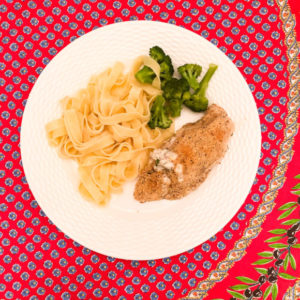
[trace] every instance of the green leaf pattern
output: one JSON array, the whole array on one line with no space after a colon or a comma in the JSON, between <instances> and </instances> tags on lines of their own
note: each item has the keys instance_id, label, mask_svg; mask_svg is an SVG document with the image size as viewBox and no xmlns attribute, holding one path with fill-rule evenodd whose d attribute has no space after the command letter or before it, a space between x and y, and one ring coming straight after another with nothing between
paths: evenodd
<instances>
[{"instance_id":1,"label":"green leaf pattern","mask_svg":"<svg viewBox=\"0 0 300 300\"><path fill-rule=\"evenodd\" d=\"M289 202L283 205L279 208L277 209L280 210L285 210L292 207L292 206L296 206L297 204L297 202Z\"/></svg>"},{"instance_id":2,"label":"green leaf pattern","mask_svg":"<svg viewBox=\"0 0 300 300\"><path fill-rule=\"evenodd\" d=\"M239 276L235 278L244 283L252 284L257 282L256 281L248 277L240 276Z\"/></svg>"},{"instance_id":3,"label":"green leaf pattern","mask_svg":"<svg viewBox=\"0 0 300 300\"><path fill-rule=\"evenodd\" d=\"M276 283L272 285L272 300L276 300L278 292L278 287L277 283Z\"/></svg>"},{"instance_id":4,"label":"green leaf pattern","mask_svg":"<svg viewBox=\"0 0 300 300\"><path fill-rule=\"evenodd\" d=\"M252 263L252 265L262 265L267 264L273 260L271 259L262 259L258 260Z\"/></svg>"},{"instance_id":5,"label":"green leaf pattern","mask_svg":"<svg viewBox=\"0 0 300 300\"><path fill-rule=\"evenodd\" d=\"M297 278L289 274L285 273L278 273L278 276L285 279L289 280L293 280Z\"/></svg>"},{"instance_id":6,"label":"green leaf pattern","mask_svg":"<svg viewBox=\"0 0 300 300\"><path fill-rule=\"evenodd\" d=\"M277 236L270 238L264 241L268 243L275 242L285 237L283 236Z\"/></svg>"},{"instance_id":7,"label":"green leaf pattern","mask_svg":"<svg viewBox=\"0 0 300 300\"><path fill-rule=\"evenodd\" d=\"M246 299L246 296L236 291L243 291L250 288L252 292L256 289L263 291L263 299L265 300L272 294L272 300L276 300L278 295L278 286L277 282L270 278L272 275L275 279L279 277L286 280L294 280L298 278L286 272L280 272L281 267L286 271L288 271L290 265L293 270L296 271L296 260L292 253L295 249L300 249L300 243L292 245L295 240L288 240L290 239L294 239L295 233L299 231L297 225L300 221L299 217L294 219L284 220L281 224L289 227L273 229L268 232L274 235L265 240L269 247L275 250L267 251L259 252L258 255L263 258L253 261L252 265L266 265L272 263L272 264L265 268L255 267L254 269L260 274L265 276L263 281L259 280L255 280L244 276L239 276L235 278L244 284L238 284L231 286L231 290L227 290L234 298L241 299ZM296 209L300 207L300 198L299 196L298 201L287 202L277 209L282 212L277 219L279 220L284 219L291 215ZM296 190L291 192L295 194L300 195L300 182L291 189ZM300 174L294 178L300 179ZM281 240L284 242L278 243L273 243ZM266 287L262 288L265 283ZM253 295L251 297L252 300Z\"/></svg>"},{"instance_id":8,"label":"green leaf pattern","mask_svg":"<svg viewBox=\"0 0 300 300\"><path fill-rule=\"evenodd\" d=\"M296 261L294 257L291 253L287 254L289 255L289 259L291 266L295 271L296 269Z\"/></svg>"},{"instance_id":9,"label":"green leaf pattern","mask_svg":"<svg viewBox=\"0 0 300 300\"><path fill-rule=\"evenodd\" d=\"M289 254L285 254L287 255L285 257L283 263L284 270L287 270L288 265L289 261Z\"/></svg>"},{"instance_id":10,"label":"green leaf pattern","mask_svg":"<svg viewBox=\"0 0 300 300\"><path fill-rule=\"evenodd\" d=\"M238 299L245 299L245 297L241 294L237 292L228 290L228 294L229 293L233 296Z\"/></svg>"},{"instance_id":11,"label":"green leaf pattern","mask_svg":"<svg viewBox=\"0 0 300 300\"><path fill-rule=\"evenodd\" d=\"M244 284L239 284L237 285L236 285L229 287L233 290L237 291L244 290L248 288L248 285Z\"/></svg>"},{"instance_id":12,"label":"green leaf pattern","mask_svg":"<svg viewBox=\"0 0 300 300\"><path fill-rule=\"evenodd\" d=\"M278 217L278 220L285 218L291 214L297 207L293 207L289 209L283 213Z\"/></svg>"},{"instance_id":13,"label":"green leaf pattern","mask_svg":"<svg viewBox=\"0 0 300 300\"><path fill-rule=\"evenodd\" d=\"M272 285L271 287L271 285L267 287L265 291L263 296L263 300L264 300L268 297L271 292Z\"/></svg>"},{"instance_id":14,"label":"green leaf pattern","mask_svg":"<svg viewBox=\"0 0 300 300\"><path fill-rule=\"evenodd\" d=\"M276 229L268 231L273 234L282 234L286 233L286 230L284 229Z\"/></svg>"},{"instance_id":15,"label":"green leaf pattern","mask_svg":"<svg viewBox=\"0 0 300 300\"><path fill-rule=\"evenodd\" d=\"M282 225L293 225L299 222L300 222L300 219L290 219L290 220L283 222Z\"/></svg>"},{"instance_id":16,"label":"green leaf pattern","mask_svg":"<svg viewBox=\"0 0 300 300\"><path fill-rule=\"evenodd\" d=\"M273 253L272 252L264 251L266 252L262 252L258 253L259 256L266 257L273 257Z\"/></svg>"},{"instance_id":17,"label":"green leaf pattern","mask_svg":"<svg viewBox=\"0 0 300 300\"><path fill-rule=\"evenodd\" d=\"M276 243L272 244L269 244L269 247L277 249L283 249L287 247L287 245L282 243Z\"/></svg>"},{"instance_id":18,"label":"green leaf pattern","mask_svg":"<svg viewBox=\"0 0 300 300\"><path fill-rule=\"evenodd\" d=\"M263 268L255 268L256 271L261 274L267 274L267 269Z\"/></svg>"}]
</instances>

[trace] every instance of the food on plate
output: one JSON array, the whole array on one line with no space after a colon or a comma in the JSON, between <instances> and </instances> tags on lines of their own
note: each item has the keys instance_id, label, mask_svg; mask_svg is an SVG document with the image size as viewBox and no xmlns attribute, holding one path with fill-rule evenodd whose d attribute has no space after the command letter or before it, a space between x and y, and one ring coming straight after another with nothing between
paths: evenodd
<instances>
[{"instance_id":1,"label":"food on plate","mask_svg":"<svg viewBox=\"0 0 300 300\"><path fill-rule=\"evenodd\" d=\"M213 64L210 64L208 70L199 84L199 88L192 93L188 92L184 94L184 103L187 107L196 112L204 111L207 109L208 105L208 100L206 96L206 91L208 87L208 84L213 75L217 69L217 65Z\"/></svg>"},{"instance_id":2,"label":"food on plate","mask_svg":"<svg viewBox=\"0 0 300 300\"><path fill-rule=\"evenodd\" d=\"M200 65L194 64L187 64L180 66L178 69L178 71L183 78L186 79L189 85L192 89L197 90L199 87L199 83L197 79L200 75L202 71L202 67Z\"/></svg>"},{"instance_id":3,"label":"food on plate","mask_svg":"<svg viewBox=\"0 0 300 300\"><path fill-rule=\"evenodd\" d=\"M153 129L157 127L165 129L170 127L172 121L167 115L166 110L164 105L165 103L165 99L160 95L156 97L156 98L152 105L151 110L151 116L148 125L151 129Z\"/></svg>"},{"instance_id":4,"label":"food on plate","mask_svg":"<svg viewBox=\"0 0 300 300\"><path fill-rule=\"evenodd\" d=\"M79 191L86 198L101 204L107 203L112 193L118 193L122 191L122 185L128 180L136 178L147 163L150 151L161 146L164 141L174 134L174 117L180 116L183 104L194 111L206 111L208 104L206 93L208 83L218 66L211 64L208 70L201 81L197 81L203 68L196 64L185 64L178 68L181 78L173 77L174 69L171 58L158 46L153 46L149 52L149 56L140 56L134 62L132 67L128 73L124 73L124 65L118 62L112 67L97 75L92 76L88 83L87 87L80 90L72 96L68 96L62 99L62 117L46 124L46 131L49 144L57 148L60 157L72 159L77 162L80 180ZM184 166L178 165L174 170L179 174ZM161 161L157 168L161 167Z\"/></svg>"},{"instance_id":5,"label":"food on plate","mask_svg":"<svg viewBox=\"0 0 300 300\"><path fill-rule=\"evenodd\" d=\"M155 74L159 75L160 68L156 61L149 57L143 56L136 59L131 70L126 75L123 71L124 67L121 63L117 63L111 68L107 69L99 75L92 76L86 88L82 89L72 96L68 96L62 99L62 116L58 119L48 123L46 129L48 140L50 145L57 147L59 155L64 158L68 158L77 161L80 178L79 191L86 198L102 204L106 203L110 198L111 193L117 193L122 191L122 186L125 181L136 178L139 170L147 163L149 151L160 146L163 141L174 133L174 126L167 126L169 129L151 128L147 125L150 118L150 107L156 96L161 95L160 84L160 78L156 75L156 81L151 84L142 84L136 80L134 75L142 66L146 65L153 70Z\"/></svg>"},{"instance_id":6,"label":"food on plate","mask_svg":"<svg viewBox=\"0 0 300 300\"><path fill-rule=\"evenodd\" d=\"M207 177L212 168L221 161L227 150L229 140L233 133L234 129L234 124L223 108L215 104L210 105L202 118L196 122L187 124L177 131L175 135L165 142L162 147L151 152L149 162L139 175L135 188L134 196L138 201L143 202L165 199L169 200L182 198L192 191L196 189Z\"/></svg>"},{"instance_id":7,"label":"food on plate","mask_svg":"<svg viewBox=\"0 0 300 300\"><path fill-rule=\"evenodd\" d=\"M176 117L180 116L183 104L190 109L196 112L206 111L208 104L208 100L206 96L206 91L210 80L217 69L217 65L211 63L208 70L200 82L197 78L201 75L202 69L201 65L188 63L178 67L178 72L181 78L173 77L174 71L171 58L158 46L155 46L149 49L149 55L159 64L160 68L159 76L161 82L162 96L158 97L157 104L155 99L153 105L155 109L151 110L151 119L148 125L152 128L158 127L161 128L169 128L165 126L171 126L172 120L170 121L167 117ZM142 83L153 83L156 77L155 72L150 67L145 65L135 74L136 79ZM157 119L158 112L160 112L161 116L160 118L164 118L168 122L153 122L152 119Z\"/></svg>"},{"instance_id":8,"label":"food on plate","mask_svg":"<svg viewBox=\"0 0 300 300\"><path fill-rule=\"evenodd\" d=\"M161 83L162 88L166 82L172 78L174 71L174 70L170 56L166 55L163 50L159 47L155 46L149 49L149 56L156 61L159 65L160 69L159 74L159 76ZM153 69L151 73L151 67L147 66L143 66L135 75L136 79L142 83L152 83L153 79L155 78L157 74L156 75Z\"/></svg>"}]
</instances>

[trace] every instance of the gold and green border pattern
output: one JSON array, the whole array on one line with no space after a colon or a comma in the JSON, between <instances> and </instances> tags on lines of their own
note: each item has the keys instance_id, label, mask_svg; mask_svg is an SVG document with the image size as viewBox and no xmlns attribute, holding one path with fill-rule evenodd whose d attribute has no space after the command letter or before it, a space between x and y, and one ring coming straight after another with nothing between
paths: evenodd
<instances>
[{"instance_id":1,"label":"gold and green border pattern","mask_svg":"<svg viewBox=\"0 0 300 300\"><path fill-rule=\"evenodd\" d=\"M296 41L295 24L295 19L291 12L287 0L276 0L278 6L280 11L280 18L283 24L283 28L285 35L285 44L287 48L288 67L289 79L288 104L287 102L288 113L285 121L286 127L284 131L284 138L280 146L280 152L277 166L274 170L267 190L263 196L262 202L259 206L256 215L250 219L249 226L245 229L242 237L235 244L232 250L229 251L226 258L218 264L215 270L211 271L207 278L199 282L196 288L191 290L186 297L181 300L196 299L202 299L207 295L209 290L217 283L223 280L228 274L229 269L246 254L246 250L254 238L256 238L260 232L266 215L270 213L275 205L275 200L279 190L283 185L285 181L285 175L287 166L293 155L294 138L298 129L297 118L298 120L298 109L300 106L300 95L298 87L300 76L300 71L298 62L299 46ZM289 289L286 294L288 299L288 295L292 295L291 293L297 292L297 283L299 288L300 282L296 282L295 286Z\"/></svg>"},{"instance_id":2,"label":"gold and green border pattern","mask_svg":"<svg viewBox=\"0 0 300 300\"><path fill-rule=\"evenodd\" d=\"M284 293L283 300L293 300L300 299L300 280L298 280L293 287L289 287L285 294Z\"/></svg>"}]
</instances>

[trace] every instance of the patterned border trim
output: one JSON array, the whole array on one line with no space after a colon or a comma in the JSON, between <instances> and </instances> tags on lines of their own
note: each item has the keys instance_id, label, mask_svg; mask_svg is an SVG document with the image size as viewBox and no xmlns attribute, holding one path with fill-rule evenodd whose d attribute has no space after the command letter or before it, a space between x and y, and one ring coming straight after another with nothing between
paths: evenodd
<instances>
[{"instance_id":1,"label":"patterned border trim","mask_svg":"<svg viewBox=\"0 0 300 300\"><path fill-rule=\"evenodd\" d=\"M264 194L262 203L259 205L257 213L249 222L250 226L246 228L241 239L236 242L233 249L229 251L227 257L217 265L216 269L209 274L207 279L198 283L197 288L190 291L186 297L181 300L196 299L202 300L211 288L218 282L222 281L228 274L229 269L246 254L246 248L249 246L253 239L257 237L261 230L261 226L265 219L266 215L270 213L275 205L274 201L278 193L278 191L283 185L285 181L285 175L288 164L292 158L294 152L292 149L294 142L294 138L298 130L299 124L297 124L298 114L297 110L300 106L300 94L298 87L300 76L300 71L298 63L299 46L296 40L295 25L295 19L291 12L287 0L276 0L280 10L280 18L283 23L283 29L285 33L285 43L287 47L289 80L290 88L288 92L289 101L287 105L288 107L288 114L285 120L286 127L284 131L284 139L280 146L280 154L278 160L278 164L273 173L272 179L269 184L267 192Z\"/></svg>"},{"instance_id":2,"label":"patterned border trim","mask_svg":"<svg viewBox=\"0 0 300 300\"><path fill-rule=\"evenodd\" d=\"M283 297L283 300L295 300L300 299L300 280L298 280L293 287L289 287Z\"/></svg>"}]
</instances>

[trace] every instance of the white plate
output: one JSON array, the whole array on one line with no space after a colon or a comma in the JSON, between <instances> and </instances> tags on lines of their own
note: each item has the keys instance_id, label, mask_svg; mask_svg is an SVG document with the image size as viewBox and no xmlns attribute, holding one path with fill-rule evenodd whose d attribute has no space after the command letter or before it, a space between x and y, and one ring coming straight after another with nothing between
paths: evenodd
<instances>
[{"instance_id":1,"label":"white plate","mask_svg":"<svg viewBox=\"0 0 300 300\"><path fill-rule=\"evenodd\" d=\"M86 247L103 254L126 259L154 259L174 255L190 249L205 241L218 231L232 218L244 201L253 183L259 160L261 136L259 120L255 103L251 93L243 77L234 65L224 54L208 41L192 32L176 26L158 22L136 21L110 25L93 31L78 39L66 47L52 60L39 77L30 94L23 118L21 134L21 146L22 160L29 185L40 206L51 220L66 234ZM133 197L134 182L127 183L122 195L114 195L106 209L90 203L82 198L78 191L78 176L75 163L58 157L55 149L48 146L45 133L45 123L60 116L59 100L66 95L70 95L86 85L91 75L100 72L118 60L129 66L135 57L148 52L149 48L154 45L160 45L171 57L175 67L185 63L198 63L203 66L205 73L209 63L215 63L220 66L212 79L208 91L209 103L217 103L225 109L234 122L236 129L230 141L229 149L221 164L214 168L206 180L197 190L181 200L173 201L166 200L143 204L138 203ZM201 115L185 110L180 118L175 121L177 130L185 123L197 120Z\"/></svg>"}]
</instances>

